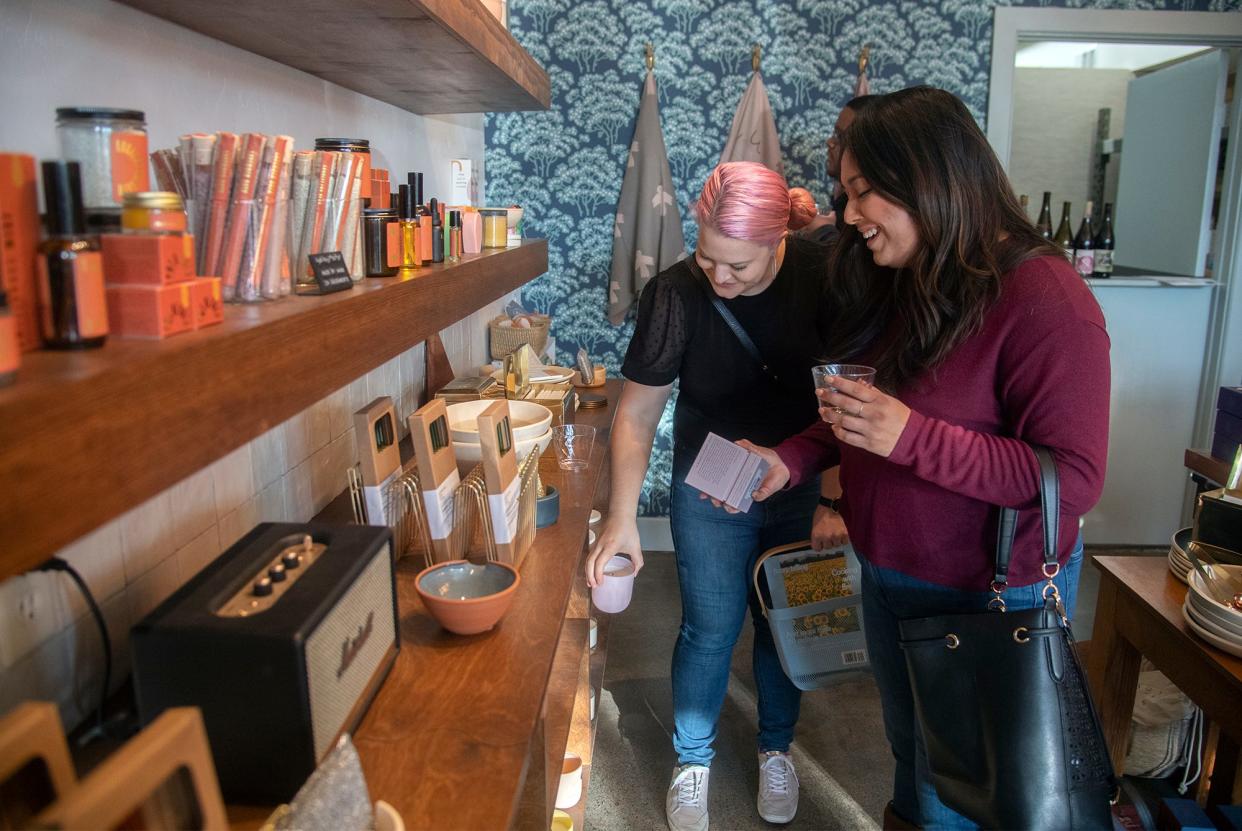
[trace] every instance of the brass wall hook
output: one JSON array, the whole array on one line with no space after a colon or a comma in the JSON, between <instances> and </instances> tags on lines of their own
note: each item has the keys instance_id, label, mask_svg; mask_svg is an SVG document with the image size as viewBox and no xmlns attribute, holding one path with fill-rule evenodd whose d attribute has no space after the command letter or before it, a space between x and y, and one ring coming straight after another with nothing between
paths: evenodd
<instances>
[{"instance_id":1,"label":"brass wall hook","mask_svg":"<svg viewBox=\"0 0 1242 831\"><path fill-rule=\"evenodd\" d=\"M645 61L648 72L654 70L655 58L654 46L649 42L645 44Z\"/></svg>"},{"instance_id":2,"label":"brass wall hook","mask_svg":"<svg viewBox=\"0 0 1242 831\"><path fill-rule=\"evenodd\" d=\"M761 60L762 48L760 44L754 44L752 48L751 63L753 72L760 72Z\"/></svg>"}]
</instances>

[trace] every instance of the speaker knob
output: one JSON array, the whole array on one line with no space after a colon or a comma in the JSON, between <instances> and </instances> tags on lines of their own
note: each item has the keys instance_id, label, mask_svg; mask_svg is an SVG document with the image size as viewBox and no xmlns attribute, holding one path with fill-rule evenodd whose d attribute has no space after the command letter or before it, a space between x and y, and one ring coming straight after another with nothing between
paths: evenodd
<instances>
[{"instance_id":1,"label":"speaker knob","mask_svg":"<svg viewBox=\"0 0 1242 831\"><path fill-rule=\"evenodd\" d=\"M256 581L252 588L253 595L257 597L265 597L271 595L273 590L272 580L265 576Z\"/></svg>"},{"instance_id":2,"label":"speaker knob","mask_svg":"<svg viewBox=\"0 0 1242 831\"><path fill-rule=\"evenodd\" d=\"M298 568L301 564L301 559L298 553L294 550L287 550L282 556L281 563L287 571Z\"/></svg>"},{"instance_id":3,"label":"speaker knob","mask_svg":"<svg viewBox=\"0 0 1242 831\"><path fill-rule=\"evenodd\" d=\"M287 576L285 567L281 564L276 564L269 568L268 575L273 583L283 582Z\"/></svg>"}]
</instances>

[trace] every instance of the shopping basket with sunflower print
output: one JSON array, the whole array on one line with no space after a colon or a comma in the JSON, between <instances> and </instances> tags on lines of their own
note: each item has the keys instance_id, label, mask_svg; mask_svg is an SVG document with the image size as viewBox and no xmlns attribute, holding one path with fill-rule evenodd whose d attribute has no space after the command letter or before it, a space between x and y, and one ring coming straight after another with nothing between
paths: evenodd
<instances>
[{"instance_id":1,"label":"shopping basket with sunflower print","mask_svg":"<svg viewBox=\"0 0 1242 831\"><path fill-rule=\"evenodd\" d=\"M820 688L835 674L868 668L860 590L860 570L852 546L847 546L816 552L808 540L770 549L760 556L754 568L753 579L763 612L769 623L783 669L794 684L803 691Z\"/></svg>"}]
</instances>

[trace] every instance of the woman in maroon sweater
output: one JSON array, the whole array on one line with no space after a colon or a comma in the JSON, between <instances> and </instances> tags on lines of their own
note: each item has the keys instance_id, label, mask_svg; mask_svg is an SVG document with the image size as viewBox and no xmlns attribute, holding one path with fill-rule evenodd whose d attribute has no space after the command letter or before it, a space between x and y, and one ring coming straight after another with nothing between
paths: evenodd
<instances>
[{"instance_id":1,"label":"woman in maroon sweater","mask_svg":"<svg viewBox=\"0 0 1242 831\"><path fill-rule=\"evenodd\" d=\"M1056 460L1061 486L1058 588L1071 611L1083 552L1077 520L1095 504L1103 486L1109 417L1109 342L1099 305L1060 251L1039 236L1019 206L1001 166L967 108L948 92L918 86L880 97L860 114L845 137L841 176L848 196L845 230L835 256L833 290L841 315L829 332L829 358L870 364L879 370L874 388L842 379L835 394L819 390L822 421L764 454L773 467L754 496L759 500L839 462L844 493L841 512L860 559L867 640L896 766L892 813L929 827L974 827L940 802L928 777L897 628L900 619L986 608L999 505L1022 509L1005 600L1011 610L1041 605L1042 563L1038 498L1039 466L1031 445L1048 446Z\"/></svg>"}]
</instances>

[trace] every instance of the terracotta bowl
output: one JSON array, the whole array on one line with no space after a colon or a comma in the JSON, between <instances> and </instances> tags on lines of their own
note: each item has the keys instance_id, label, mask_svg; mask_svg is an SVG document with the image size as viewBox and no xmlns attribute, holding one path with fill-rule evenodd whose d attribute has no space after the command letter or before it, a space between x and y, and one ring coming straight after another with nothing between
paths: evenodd
<instances>
[{"instance_id":1,"label":"terracotta bowl","mask_svg":"<svg viewBox=\"0 0 1242 831\"><path fill-rule=\"evenodd\" d=\"M416 578L416 588L431 616L446 629L457 634L466 635L476 634L490 630L507 613L521 579L517 570L510 565L496 562L474 563L464 560L455 560L432 566L419 573Z\"/></svg>"}]
</instances>

